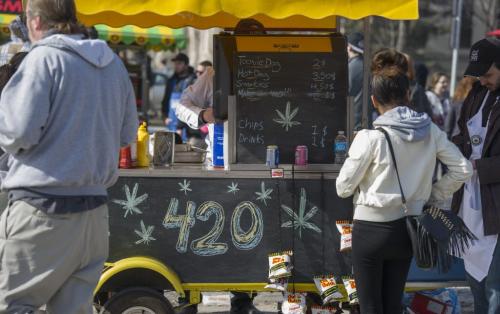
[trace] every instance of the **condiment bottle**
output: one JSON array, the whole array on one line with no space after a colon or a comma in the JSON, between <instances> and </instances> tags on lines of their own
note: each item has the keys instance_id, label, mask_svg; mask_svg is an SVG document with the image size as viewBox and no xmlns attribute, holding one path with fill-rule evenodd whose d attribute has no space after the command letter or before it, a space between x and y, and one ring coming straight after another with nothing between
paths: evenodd
<instances>
[{"instance_id":1,"label":"condiment bottle","mask_svg":"<svg viewBox=\"0 0 500 314\"><path fill-rule=\"evenodd\" d=\"M138 130L137 137L137 166L140 167L149 167L149 157L148 153L149 147L149 134L147 131L147 127L145 122L143 122L140 126Z\"/></svg>"}]
</instances>

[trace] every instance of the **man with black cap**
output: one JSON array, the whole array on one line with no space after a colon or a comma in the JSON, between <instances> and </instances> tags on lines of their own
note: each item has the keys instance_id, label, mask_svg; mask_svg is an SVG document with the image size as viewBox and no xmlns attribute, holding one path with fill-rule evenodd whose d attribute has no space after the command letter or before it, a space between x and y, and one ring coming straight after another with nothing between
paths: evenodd
<instances>
[{"instance_id":1,"label":"man with black cap","mask_svg":"<svg viewBox=\"0 0 500 314\"><path fill-rule=\"evenodd\" d=\"M500 245L497 240L500 232L500 40L492 38L477 41L470 50L469 63L464 76L471 76L478 79L463 104L458 124L460 133L453 138L453 142L459 147L464 155L472 162L474 169L474 174L453 197L452 209L462 217L465 223L478 238L474 243L463 255L467 279L474 297L475 314L487 314L500 313Z\"/></svg>"},{"instance_id":2,"label":"man with black cap","mask_svg":"<svg viewBox=\"0 0 500 314\"><path fill-rule=\"evenodd\" d=\"M363 88L363 57L364 47L363 42L364 36L360 33L356 32L348 35L348 42L347 49L349 61L348 62L349 80L348 95L354 97L353 103L354 111L354 129L360 129L362 120Z\"/></svg>"},{"instance_id":3,"label":"man with black cap","mask_svg":"<svg viewBox=\"0 0 500 314\"><path fill-rule=\"evenodd\" d=\"M168 79L166 86L163 102L163 113L166 120L167 128L171 131L177 131L178 127L177 128L178 121L175 112L177 105L180 101L182 93L185 89L195 81L196 75L193 68L189 66L189 59L187 55L183 53L178 53L172 60L174 64L174 73L172 77Z\"/></svg>"}]
</instances>

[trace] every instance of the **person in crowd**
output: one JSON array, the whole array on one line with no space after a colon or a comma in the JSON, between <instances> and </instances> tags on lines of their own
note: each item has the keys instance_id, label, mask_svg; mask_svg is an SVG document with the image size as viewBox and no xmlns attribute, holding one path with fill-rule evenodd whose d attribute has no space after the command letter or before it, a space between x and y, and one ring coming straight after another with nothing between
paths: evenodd
<instances>
[{"instance_id":1,"label":"person in crowd","mask_svg":"<svg viewBox=\"0 0 500 314\"><path fill-rule=\"evenodd\" d=\"M362 123L363 89L363 66L364 62L363 57L363 34L356 32L355 33L349 34L347 38L348 44L347 44L349 81L348 90L348 95L353 97L354 127L355 131L361 129Z\"/></svg>"},{"instance_id":2,"label":"person in crowd","mask_svg":"<svg viewBox=\"0 0 500 314\"><path fill-rule=\"evenodd\" d=\"M183 91L197 79L193 69L189 65L189 57L183 53L178 53L172 60L174 63L174 74L168 80L166 84L164 96L162 103L163 105L163 113L166 118L165 122L168 130L176 132L184 127L181 125L178 129L178 123L175 111L181 97Z\"/></svg>"},{"instance_id":3,"label":"person in crowd","mask_svg":"<svg viewBox=\"0 0 500 314\"><path fill-rule=\"evenodd\" d=\"M186 133L188 138L188 142L192 145L201 148L206 149L208 145L207 144L208 139L207 138L209 131L208 124L204 124L197 126L190 125L185 123L183 119L179 119L179 124L185 125ZM209 67L213 72L213 66L212 62L208 60L204 60L198 64L196 71L197 79L199 79L207 70ZM183 107L178 110L183 111L184 109ZM187 105L190 106L189 102Z\"/></svg>"},{"instance_id":4,"label":"person in crowd","mask_svg":"<svg viewBox=\"0 0 500 314\"><path fill-rule=\"evenodd\" d=\"M458 126L458 121L463 102L468 94L472 88L473 84L478 80L473 77L466 76L460 80L456 88L452 98L451 103L450 110L446 118L445 125L445 130L448 135L450 139L459 133Z\"/></svg>"},{"instance_id":5,"label":"person in crowd","mask_svg":"<svg viewBox=\"0 0 500 314\"><path fill-rule=\"evenodd\" d=\"M29 37L29 32L26 23L26 19L24 14L20 14L10 23L9 27L11 34L11 41L1 46L0 47L0 93L21 64L31 47L31 43Z\"/></svg>"},{"instance_id":6,"label":"person in crowd","mask_svg":"<svg viewBox=\"0 0 500 314\"><path fill-rule=\"evenodd\" d=\"M412 109L420 113L426 112L431 118L432 116L432 110L431 105L426 94L425 88L428 74L428 70L424 63L416 63L414 67L415 77L414 85L411 89L410 101Z\"/></svg>"},{"instance_id":7,"label":"person in crowd","mask_svg":"<svg viewBox=\"0 0 500 314\"><path fill-rule=\"evenodd\" d=\"M197 67L196 72L197 77L200 77L206 71L207 67L213 67L213 66L212 62L208 60L203 60L205 61L200 62Z\"/></svg>"},{"instance_id":8,"label":"person in crowd","mask_svg":"<svg viewBox=\"0 0 500 314\"><path fill-rule=\"evenodd\" d=\"M403 310L401 303L406 280L412 257L412 248L406 225L405 215L419 215L425 203L448 199L472 175L472 166L463 156L455 145L448 140L446 134L437 127L425 113L417 113L409 108L409 81L407 75L394 66L389 66L375 72L371 81L372 103L380 115L373 123L376 128L383 128L388 134L393 145L402 186L407 201L408 213L404 212L395 166L392 161L388 142L381 130L362 130L358 132L349 151L349 156L343 165L336 181L337 194L343 198L354 196L354 216L352 240L352 257L354 277L356 281L361 313L366 314L400 314ZM450 169L442 178L433 185L431 183L437 158Z\"/></svg>"},{"instance_id":9,"label":"person in crowd","mask_svg":"<svg viewBox=\"0 0 500 314\"><path fill-rule=\"evenodd\" d=\"M215 73L212 66L207 66L203 74L197 79L195 83L187 88L184 92L181 98L180 103L176 110L176 114L179 120L194 130L198 130L204 127L210 129L209 134L212 134L213 130L213 124L215 120L213 112L213 80ZM211 145L211 140L209 135L206 139L208 153L206 158L210 159Z\"/></svg>"},{"instance_id":10,"label":"person in crowd","mask_svg":"<svg viewBox=\"0 0 500 314\"><path fill-rule=\"evenodd\" d=\"M459 134L453 137L453 141L473 164L474 174L454 196L452 203L452 210L460 215L467 226L478 238L462 257L464 261L467 280L470 286L474 299L474 314L487 314L500 313L500 245L498 241L498 235L500 231L500 39L488 38L474 43L470 50L469 63L464 75L478 79L467 96L463 103L458 123Z\"/></svg>"},{"instance_id":11,"label":"person in crowd","mask_svg":"<svg viewBox=\"0 0 500 314\"><path fill-rule=\"evenodd\" d=\"M432 113L432 118L433 122L437 124L440 128L444 130L444 126L447 115L450 109L449 90L449 79L447 75L440 72L436 72L431 76L428 91L425 92L431 105Z\"/></svg>"},{"instance_id":12,"label":"person in crowd","mask_svg":"<svg viewBox=\"0 0 500 314\"><path fill-rule=\"evenodd\" d=\"M99 38L99 34L95 26L90 26L92 27L86 27L86 38L91 39L97 39ZM84 27L83 24L82 26Z\"/></svg>"},{"instance_id":13,"label":"person in crowd","mask_svg":"<svg viewBox=\"0 0 500 314\"><path fill-rule=\"evenodd\" d=\"M28 52L31 47L30 41L24 15L23 14L16 17L9 25L11 36L11 40L7 43L0 46L0 66L8 64L14 55L20 52ZM20 54L24 56L26 54Z\"/></svg>"},{"instance_id":14,"label":"person in crowd","mask_svg":"<svg viewBox=\"0 0 500 314\"><path fill-rule=\"evenodd\" d=\"M29 34L33 47L3 90L0 99L0 145L9 155L8 170L2 174L1 189L9 192L9 204L0 218L0 313L38 313L38 309L45 304L48 313L92 313L93 294L108 255L108 227L107 188L114 184L118 176L119 149L135 140L138 124L133 88L124 65L103 40L83 40L83 30L78 26L75 3L71 0L28 0L24 6Z\"/></svg>"}]
</instances>

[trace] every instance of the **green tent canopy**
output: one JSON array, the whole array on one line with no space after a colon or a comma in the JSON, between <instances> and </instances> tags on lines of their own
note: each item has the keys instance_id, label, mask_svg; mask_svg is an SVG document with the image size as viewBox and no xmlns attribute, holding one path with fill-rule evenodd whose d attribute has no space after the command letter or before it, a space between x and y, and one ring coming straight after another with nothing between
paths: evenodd
<instances>
[{"instance_id":1,"label":"green tent canopy","mask_svg":"<svg viewBox=\"0 0 500 314\"><path fill-rule=\"evenodd\" d=\"M130 25L117 28L110 27L103 24L95 25L99 38L113 44L119 44L144 46L151 49L184 49L186 46L186 37L183 29L173 29L166 27L160 26L148 28L142 28Z\"/></svg>"}]
</instances>

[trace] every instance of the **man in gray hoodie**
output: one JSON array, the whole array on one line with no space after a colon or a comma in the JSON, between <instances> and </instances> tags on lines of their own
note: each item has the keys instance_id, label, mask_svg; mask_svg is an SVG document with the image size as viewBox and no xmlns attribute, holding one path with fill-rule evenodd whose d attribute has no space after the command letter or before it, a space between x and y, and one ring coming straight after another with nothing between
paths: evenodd
<instances>
[{"instance_id":1,"label":"man in gray hoodie","mask_svg":"<svg viewBox=\"0 0 500 314\"><path fill-rule=\"evenodd\" d=\"M8 170L2 173L2 189L9 191L9 204L0 218L0 313L30 313L45 305L49 313L92 313L92 294L108 254L108 229L107 188L116 182L119 149L134 140L138 124L134 93L126 69L120 60L102 40L83 40L76 18L76 8L73 0L29 0L25 8L32 49L3 91L0 100L0 146L6 151Z\"/></svg>"}]
</instances>

